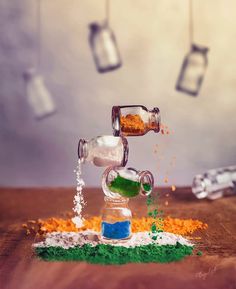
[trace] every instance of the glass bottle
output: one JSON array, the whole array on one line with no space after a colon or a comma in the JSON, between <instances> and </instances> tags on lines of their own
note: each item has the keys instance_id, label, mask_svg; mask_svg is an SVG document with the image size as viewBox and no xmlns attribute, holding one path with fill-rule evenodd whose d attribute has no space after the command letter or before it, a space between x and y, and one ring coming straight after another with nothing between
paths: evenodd
<instances>
[{"instance_id":1,"label":"glass bottle","mask_svg":"<svg viewBox=\"0 0 236 289\"><path fill-rule=\"evenodd\" d=\"M102 24L94 22L90 24L90 33L89 40L93 55L93 56L98 72L102 73L114 70L120 67L122 64L115 37L112 31L106 21Z\"/></svg>"},{"instance_id":2,"label":"glass bottle","mask_svg":"<svg viewBox=\"0 0 236 289\"><path fill-rule=\"evenodd\" d=\"M102 167L117 165L121 166L125 166L128 160L128 153L129 149L127 140L123 137L117 137L106 135L104 136L99 136L88 141L84 140L85 139L80 139L78 145L78 156L82 163L86 161L87 162L92 162L95 166Z\"/></svg>"},{"instance_id":3,"label":"glass bottle","mask_svg":"<svg viewBox=\"0 0 236 289\"><path fill-rule=\"evenodd\" d=\"M124 135L125 136L140 136L145 134L152 129L157 134L160 130L160 112L158 108L154 106L153 110L148 110L145 106L139 105L130 105L128 106L113 106L112 111L112 119L113 135L116 136Z\"/></svg>"},{"instance_id":4,"label":"glass bottle","mask_svg":"<svg viewBox=\"0 0 236 289\"><path fill-rule=\"evenodd\" d=\"M207 47L203 47L192 43L191 50L186 56L183 62L182 66L176 86L176 90L195 96L197 96L200 90L201 86L204 76L207 65L208 64L207 57L208 48Z\"/></svg>"},{"instance_id":5,"label":"glass bottle","mask_svg":"<svg viewBox=\"0 0 236 289\"><path fill-rule=\"evenodd\" d=\"M105 195L111 198L117 198L115 199L124 198L130 198L135 197L139 195L148 196L152 191L154 183L154 179L152 173L148 171L138 171L133 168L115 167L109 167L104 173L102 179L102 188Z\"/></svg>"},{"instance_id":6,"label":"glass bottle","mask_svg":"<svg viewBox=\"0 0 236 289\"><path fill-rule=\"evenodd\" d=\"M33 69L29 69L31 70L26 71L23 76L25 81L26 87L26 95L33 112L36 119L42 119L52 114L56 111L54 102L50 93L47 88L41 75L37 74Z\"/></svg>"},{"instance_id":7,"label":"glass bottle","mask_svg":"<svg viewBox=\"0 0 236 289\"><path fill-rule=\"evenodd\" d=\"M104 199L106 204L102 210L102 221L101 236L102 240L107 241L126 240L131 237L131 223L132 215L131 211L128 206L129 199L125 198L113 199L115 198L110 198L106 196Z\"/></svg>"},{"instance_id":8,"label":"glass bottle","mask_svg":"<svg viewBox=\"0 0 236 289\"><path fill-rule=\"evenodd\" d=\"M226 195L231 195L236 194L236 166L231 166L223 168L212 169L203 174L196 175L193 180L192 191L198 199L207 198L213 200L220 198Z\"/></svg>"}]
</instances>

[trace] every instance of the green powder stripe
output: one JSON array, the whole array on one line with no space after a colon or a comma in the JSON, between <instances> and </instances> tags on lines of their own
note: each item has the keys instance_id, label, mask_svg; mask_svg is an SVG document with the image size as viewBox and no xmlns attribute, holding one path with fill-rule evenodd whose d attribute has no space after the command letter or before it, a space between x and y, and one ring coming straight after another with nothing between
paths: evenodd
<instances>
[{"instance_id":1,"label":"green powder stripe","mask_svg":"<svg viewBox=\"0 0 236 289\"><path fill-rule=\"evenodd\" d=\"M44 260L51 261L85 261L89 263L100 264L114 264L139 263L150 263L148 262L166 263L181 260L186 256L191 255L193 251L193 247L188 246L178 243L175 245L168 245L160 246L152 244L130 248L120 246L116 246L100 244L94 247L88 244L81 247L75 247L67 249L60 247L37 247L36 252L39 257Z\"/></svg>"}]
</instances>

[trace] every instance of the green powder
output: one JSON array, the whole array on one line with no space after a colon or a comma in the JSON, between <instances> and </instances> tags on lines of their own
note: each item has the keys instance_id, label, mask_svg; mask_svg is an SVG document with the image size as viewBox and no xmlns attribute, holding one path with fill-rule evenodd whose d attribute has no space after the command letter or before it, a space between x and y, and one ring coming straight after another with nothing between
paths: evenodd
<instances>
[{"instance_id":1,"label":"green powder","mask_svg":"<svg viewBox=\"0 0 236 289\"><path fill-rule=\"evenodd\" d=\"M151 262L162 263L166 263L181 260L186 256L192 254L193 247L187 246L178 243L175 245L169 245L159 246L155 244L151 244L143 246L132 247L128 248L120 246L115 246L103 244L100 244L94 247L87 244L81 247L75 247L67 249L59 247L40 247L36 248L36 252L40 258L44 260L51 261L85 261L89 263L102 264L112 264L141 263L147 263Z\"/></svg>"},{"instance_id":2,"label":"green powder","mask_svg":"<svg viewBox=\"0 0 236 289\"><path fill-rule=\"evenodd\" d=\"M148 216L154 218L155 220L156 221L152 223L150 230L150 235L153 240L156 240L159 232L163 232L163 211L159 211L158 206L158 196L156 196L156 199L153 195L149 195L147 198L146 203L147 204Z\"/></svg>"},{"instance_id":3,"label":"green powder","mask_svg":"<svg viewBox=\"0 0 236 289\"><path fill-rule=\"evenodd\" d=\"M124 178L119 175L111 182L111 184L107 187L113 192L118 193L123 196L128 198L137 196L139 194L141 187L141 186L140 182L135 181ZM145 191L150 191L151 187L150 184L146 183L142 185Z\"/></svg>"}]
</instances>

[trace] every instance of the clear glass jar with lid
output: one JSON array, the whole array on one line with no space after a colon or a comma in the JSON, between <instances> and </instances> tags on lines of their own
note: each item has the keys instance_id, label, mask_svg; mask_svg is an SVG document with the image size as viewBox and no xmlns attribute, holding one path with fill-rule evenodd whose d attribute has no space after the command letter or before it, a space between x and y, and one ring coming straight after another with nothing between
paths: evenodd
<instances>
[{"instance_id":1,"label":"clear glass jar with lid","mask_svg":"<svg viewBox=\"0 0 236 289\"><path fill-rule=\"evenodd\" d=\"M107 135L105 136L99 136L88 141L81 139L78 144L78 157L82 163L87 162L92 162L95 166L102 167L117 165L121 166L125 166L128 160L128 153L129 149L127 139L123 137L116 137Z\"/></svg>"},{"instance_id":2,"label":"clear glass jar with lid","mask_svg":"<svg viewBox=\"0 0 236 289\"><path fill-rule=\"evenodd\" d=\"M186 56L183 62L179 76L176 86L176 90L195 96L197 96L200 90L203 80L206 68L208 63L207 56L208 48L194 44L193 45L192 43L191 50Z\"/></svg>"},{"instance_id":3,"label":"clear glass jar with lid","mask_svg":"<svg viewBox=\"0 0 236 289\"><path fill-rule=\"evenodd\" d=\"M207 198L208 199L213 200L229 195L236 195L236 166L231 166L227 167L209 170L205 173L196 175L193 180L192 189L193 194L199 199Z\"/></svg>"},{"instance_id":4,"label":"clear glass jar with lid","mask_svg":"<svg viewBox=\"0 0 236 289\"><path fill-rule=\"evenodd\" d=\"M151 172L146 170L144 171L138 171L134 168L114 167L110 167L106 169L102 177L102 188L105 195L111 198L117 198L115 199L124 198L130 198L138 196L138 195L147 196L151 193L154 185L154 180L153 176Z\"/></svg>"},{"instance_id":5,"label":"clear glass jar with lid","mask_svg":"<svg viewBox=\"0 0 236 289\"><path fill-rule=\"evenodd\" d=\"M121 67L122 63L119 51L117 45L114 33L108 25L106 20L104 23L100 23L94 22L90 24L90 31L89 40L97 70L98 72L102 73L110 71L117 69Z\"/></svg>"},{"instance_id":6,"label":"clear glass jar with lid","mask_svg":"<svg viewBox=\"0 0 236 289\"><path fill-rule=\"evenodd\" d=\"M106 204L102 210L102 218L101 239L105 241L109 241L113 242L123 240L128 240L131 236L131 224L132 214L128 204L129 199L125 198L111 198L106 196L104 199Z\"/></svg>"},{"instance_id":7,"label":"clear glass jar with lid","mask_svg":"<svg viewBox=\"0 0 236 289\"><path fill-rule=\"evenodd\" d=\"M112 111L112 119L113 135L118 136L122 135L125 136L141 136L152 130L157 134L160 130L160 110L156 107L149 111L145 106L141 105L129 105L127 106L113 106Z\"/></svg>"}]
</instances>

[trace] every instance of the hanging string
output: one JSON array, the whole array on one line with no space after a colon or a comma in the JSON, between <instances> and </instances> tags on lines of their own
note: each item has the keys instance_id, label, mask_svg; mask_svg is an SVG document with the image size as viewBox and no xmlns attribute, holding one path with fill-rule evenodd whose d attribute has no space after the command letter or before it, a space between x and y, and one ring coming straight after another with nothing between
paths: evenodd
<instances>
[{"instance_id":1,"label":"hanging string","mask_svg":"<svg viewBox=\"0 0 236 289\"><path fill-rule=\"evenodd\" d=\"M193 42L194 32L194 23L193 23L194 21L193 16L194 18L193 11L193 0L189 0L189 36L190 48Z\"/></svg>"},{"instance_id":2,"label":"hanging string","mask_svg":"<svg viewBox=\"0 0 236 289\"><path fill-rule=\"evenodd\" d=\"M37 47L38 45L37 54L37 70L40 70L41 66L41 62L42 44L42 35L41 27L42 23L41 18L41 0L36 0L37 2L37 34Z\"/></svg>"},{"instance_id":3,"label":"hanging string","mask_svg":"<svg viewBox=\"0 0 236 289\"><path fill-rule=\"evenodd\" d=\"M105 0L105 15L106 19L105 17L106 25L109 26L109 22L110 18L109 20L110 14L110 0Z\"/></svg>"}]
</instances>

